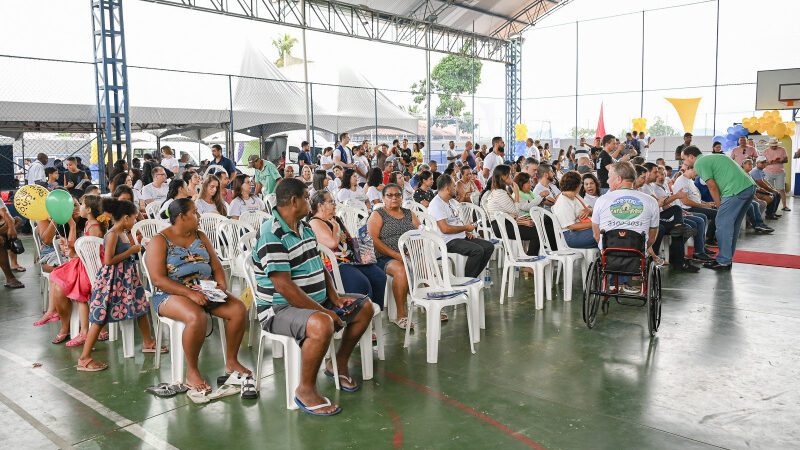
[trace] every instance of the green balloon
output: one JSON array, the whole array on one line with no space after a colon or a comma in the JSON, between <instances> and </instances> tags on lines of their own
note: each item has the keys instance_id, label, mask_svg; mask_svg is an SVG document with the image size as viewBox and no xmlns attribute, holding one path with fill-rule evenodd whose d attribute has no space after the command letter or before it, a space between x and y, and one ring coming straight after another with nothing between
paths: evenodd
<instances>
[{"instance_id":1,"label":"green balloon","mask_svg":"<svg viewBox=\"0 0 800 450\"><path fill-rule=\"evenodd\" d=\"M48 194L45 201L45 205L48 213L55 223L63 225L67 223L71 218L73 213L74 207L72 196L65 190L57 189Z\"/></svg>"}]
</instances>

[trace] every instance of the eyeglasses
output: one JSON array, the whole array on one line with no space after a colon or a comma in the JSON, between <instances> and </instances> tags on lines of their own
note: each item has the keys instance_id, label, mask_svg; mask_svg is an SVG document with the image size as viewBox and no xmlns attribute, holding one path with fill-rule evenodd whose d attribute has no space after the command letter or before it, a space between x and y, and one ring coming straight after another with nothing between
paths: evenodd
<instances>
[{"instance_id":1,"label":"eyeglasses","mask_svg":"<svg viewBox=\"0 0 800 450\"><path fill-rule=\"evenodd\" d=\"M402 197L402 194L400 193L393 193L391 194L387 194L383 195L386 197L393 198L398 198Z\"/></svg>"}]
</instances>

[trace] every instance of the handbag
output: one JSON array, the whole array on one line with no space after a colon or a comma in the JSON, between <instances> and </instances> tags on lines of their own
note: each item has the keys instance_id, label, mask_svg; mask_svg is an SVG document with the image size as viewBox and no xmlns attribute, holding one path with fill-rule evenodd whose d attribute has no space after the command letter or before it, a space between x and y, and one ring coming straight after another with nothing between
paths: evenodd
<instances>
[{"instance_id":1,"label":"handbag","mask_svg":"<svg viewBox=\"0 0 800 450\"><path fill-rule=\"evenodd\" d=\"M7 239L5 245L6 249L17 255L24 253L25 250L22 242L19 238L16 237Z\"/></svg>"},{"instance_id":2,"label":"handbag","mask_svg":"<svg viewBox=\"0 0 800 450\"><path fill-rule=\"evenodd\" d=\"M352 238L354 262L361 265L371 264L375 264L377 260L374 249L374 245L372 237L367 231L367 226L365 225L358 229L357 236Z\"/></svg>"}]
</instances>

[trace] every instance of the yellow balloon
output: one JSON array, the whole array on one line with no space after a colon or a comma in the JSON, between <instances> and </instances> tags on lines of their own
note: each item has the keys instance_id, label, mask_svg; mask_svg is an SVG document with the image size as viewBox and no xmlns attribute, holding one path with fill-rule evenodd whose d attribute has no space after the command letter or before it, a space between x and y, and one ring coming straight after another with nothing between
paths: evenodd
<instances>
[{"instance_id":1,"label":"yellow balloon","mask_svg":"<svg viewBox=\"0 0 800 450\"><path fill-rule=\"evenodd\" d=\"M37 221L49 218L45 203L46 198L49 192L46 188L35 184L25 186L15 192L14 199L14 205L20 215L28 219Z\"/></svg>"},{"instance_id":2,"label":"yellow balloon","mask_svg":"<svg viewBox=\"0 0 800 450\"><path fill-rule=\"evenodd\" d=\"M779 139L785 137L787 133L787 128L785 124L783 123L777 123L774 128L775 134L774 136Z\"/></svg>"}]
</instances>

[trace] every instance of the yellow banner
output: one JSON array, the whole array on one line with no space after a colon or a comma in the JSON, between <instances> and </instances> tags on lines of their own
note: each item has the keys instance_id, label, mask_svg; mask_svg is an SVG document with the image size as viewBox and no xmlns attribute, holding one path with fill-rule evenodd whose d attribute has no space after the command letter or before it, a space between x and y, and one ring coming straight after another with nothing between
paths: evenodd
<instances>
[{"instance_id":1,"label":"yellow banner","mask_svg":"<svg viewBox=\"0 0 800 450\"><path fill-rule=\"evenodd\" d=\"M684 128L684 131L691 133L693 129L697 111L700 102L702 98L698 97L699 98L664 98L672 104L679 116Z\"/></svg>"}]
</instances>

